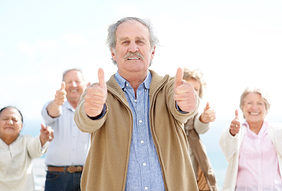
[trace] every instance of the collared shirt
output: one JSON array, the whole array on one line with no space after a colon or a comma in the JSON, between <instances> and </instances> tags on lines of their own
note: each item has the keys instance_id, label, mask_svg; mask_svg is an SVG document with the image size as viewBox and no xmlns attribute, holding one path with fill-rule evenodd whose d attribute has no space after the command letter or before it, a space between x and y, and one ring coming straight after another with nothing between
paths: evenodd
<instances>
[{"instance_id":1,"label":"collared shirt","mask_svg":"<svg viewBox=\"0 0 282 191\"><path fill-rule=\"evenodd\" d=\"M134 90L126 80L120 76L117 71L115 78L119 85L122 89L127 99L128 104L132 112L133 118L133 131L130 149L130 152L125 191L146 191L150 190L155 191L165 191L162 173L159 160L151 133L150 127L149 114L150 105L149 92L150 85L152 77L150 71L144 81L144 82L140 84L138 88L136 94L136 98Z\"/></svg>"},{"instance_id":2,"label":"collared shirt","mask_svg":"<svg viewBox=\"0 0 282 191\"><path fill-rule=\"evenodd\" d=\"M52 127L54 131L54 139L50 143L48 151L46 154L45 164L53 166L65 166L80 165L84 165L88 152L90 145L90 134L81 132L77 127L74 118L74 114L75 110L67 100L62 106L62 114L58 117L54 118L50 116L47 111L47 107L50 102L46 103L43 108L41 113L44 120L47 125Z\"/></svg>"},{"instance_id":3,"label":"collared shirt","mask_svg":"<svg viewBox=\"0 0 282 191\"><path fill-rule=\"evenodd\" d=\"M257 134L250 130L249 126L246 122L242 124L247 127L247 131L245 135L240 149L239 162L238 173L236 187L236 191L247 190L251 190L262 191L266 190L277 191L282 191L282 183L281 176L279 172L279 168L277 155L276 150L267 132L267 122L264 123L260 130L258 134Z\"/></svg>"}]
</instances>

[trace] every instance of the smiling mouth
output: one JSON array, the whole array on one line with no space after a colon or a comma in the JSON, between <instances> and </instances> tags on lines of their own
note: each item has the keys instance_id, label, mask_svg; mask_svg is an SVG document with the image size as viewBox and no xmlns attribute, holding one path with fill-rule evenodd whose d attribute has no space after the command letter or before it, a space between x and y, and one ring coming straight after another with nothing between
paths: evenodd
<instances>
[{"instance_id":1,"label":"smiling mouth","mask_svg":"<svg viewBox=\"0 0 282 191\"><path fill-rule=\"evenodd\" d=\"M261 113L256 113L250 112L250 114L256 116L260 114Z\"/></svg>"},{"instance_id":2,"label":"smiling mouth","mask_svg":"<svg viewBox=\"0 0 282 191\"><path fill-rule=\"evenodd\" d=\"M78 92L78 90L72 90L69 92Z\"/></svg>"},{"instance_id":3,"label":"smiling mouth","mask_svg":"<svg viewBox=\"0 0 282 191\"><path fill-rule=\"evenodd\" d=\"M140 58L139 58L133 57L135 58L129 58L126 60L140 60Z\"/></svg>"}]
</instances>

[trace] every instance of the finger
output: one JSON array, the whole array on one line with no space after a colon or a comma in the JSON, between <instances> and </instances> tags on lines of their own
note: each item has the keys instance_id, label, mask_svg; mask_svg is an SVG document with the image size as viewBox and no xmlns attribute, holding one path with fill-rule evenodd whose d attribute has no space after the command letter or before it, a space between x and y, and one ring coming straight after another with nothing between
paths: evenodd
<instances>
[{"instance_id":1,"label":"finger","mask_svg":"<svg viewBox=\"0 0 282 191\"><path fill-rule=\"evenodd\" d=\"M235 118L239 120L239 116L237 108L235 111Z\"/></svg>"},{"instance_id":2,"label":"finger","mask_svg":"<svg viewBox=\"0 0 282 191\"><path fill-rule=\"evenodd\" d=\"M206 111L210 108L209 103L208 101L205 108L205 112Z\"/></svg>"},{"instance_id":3,"label":"finger","mask_svg":"<svg viewBox=\"0 0 282 191\"><path fill-rule=\"evenodd\" d=\"M65 84L64 80L61 84L61 89L59 90L65 90Z\"/></svg>"},{"instance_id":4,"label":"finger","mask_svg":"<svg viewBox=\"0 0 282 191\"><path fill-rule=\"evenodd\" d=\"M46 130L47 129L45 125L42 123L41 125L41 129L44 130Z\"/></svg>"},{"instance_id":5,"label":"finger","mask_svg":"<svg viewBox=\"0 0 282 191\"><path fill-rule=\"evenodd\" d=\"M183 72L182 68L179 67L177 70L176 76L175 79L174 88L176 88L181 84L183 76Z\"/></svg>"},{"instance_id":6,"label":"finger","mask_svg":"<svg viewBox=\"0 0 282 191\"><path fill-rule=\"evenodd\" d=\"M98 73L99 84L102 88L106 88L106 85L104 77L104 72L102 68L99 68Z\"/></svg>"},{"instance_id":7,"label":"finger","mask_svg":"<svg viewBox=\"0 0 282 191\"><path fill-rule=\"evenodd\" d=\"M91 84L89 81L87 84L87 86L88 88Z\"/></svg>"}]
</instances>

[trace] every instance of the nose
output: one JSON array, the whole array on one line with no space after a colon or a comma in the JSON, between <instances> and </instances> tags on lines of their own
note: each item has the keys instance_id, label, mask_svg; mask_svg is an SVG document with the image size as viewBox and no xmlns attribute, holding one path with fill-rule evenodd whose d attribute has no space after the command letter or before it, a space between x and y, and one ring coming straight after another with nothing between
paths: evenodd
<instances>
[{"instance_id":1,"label":"nose","mask_svg":"<svg viewBox=\"0 0 282 191\"><path fill-rule=\"evenodd\" d=\"M138 52L139 49L137 45L135 44L137 43L131 43L129 47L129 50L128 51L133 53Z\"/></svg>"},{"instance_id":2,"label":"nose","mask_svg":"<svg viewBox=\"0 0 282 191\"><path fill-rule=\"evenodd\" d=\"M72 85L73 87L77 87L77 83L74 81L73 80Z\"/></svg>"},{"instance_id":3,"label":"nose","mask_svg":"<svg viewBox=\"0 0 282 191\"><path fill-rule=\"evenodd\" d=\"M7 122L9 125L13 124L13 120L12 119L8 119Z\"/></svg>"}]
</instances>

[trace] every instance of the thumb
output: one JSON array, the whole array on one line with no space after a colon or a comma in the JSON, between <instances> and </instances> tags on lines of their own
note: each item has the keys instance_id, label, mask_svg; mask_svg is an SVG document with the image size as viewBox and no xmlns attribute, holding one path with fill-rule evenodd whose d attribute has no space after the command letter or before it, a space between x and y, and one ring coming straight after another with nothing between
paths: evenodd
<instances>
[{"instance_id":1,"label":"thumb","mask_svg":"<svg viewBox=\"0 0 282 191\"><path fill-rule=\"evenodd\" d=\"M104 77L104 72L102 68L99 68L98 72L98 76L99 84L102 88L106 88L106 85Z\"/></svg>"},{"instance_id":2,"label":"thumb","mask_svg":"<svg viewBox=\"0 0 282 191\"><path fill-rule=\"evenodd\" d=\"M176 76L175 79L174 88L176 88L180 85L181 85L182 80L183 76L183 72L182 68L179 67L177 70Z\"/></svg>"},{"instance_id":3,"label":"thumb","mask_svg":"<svg viewBox=\"0 0 282 191\"><path fill-rule=\"evenodd\" d=\"M64 80L61 84L61 89L59 90L65 90L65 84Z\"/></svg>"},{"instance_id":4,"label":"thumb","mask_svg":"<svg viewBox=\"0 0 282 191\"><path fill-rule=\"evenodd\" d=\"M89 87L91 84L92 83L88 82L86 87Z\"/></svg>"},{"instance_id":5,"label":"thumb","mask_svg":"<svg viewBox=\"0 0 282 191\"><path fill-rule=\"evenodd\" d=\"M42 122L41 127L42 130L48 129L47 128Z\"/></svg>"},{"instance_id":6,"label":"thumb","mask_svg":"<svg viewBox=\"0 0 282 191\"><path fill-rule=\"evenodd\" d=\"M206 112L210 107L209 102L207 102L205 109Z\"/></svg>"},{"instance_id":7,"label":"thumb","mask_svg":"<svg viewBox=\"0 0 282 191\"><path fill-rule=\"evenodd\" d=\"M235 118L239 120L239 116L237 108L235 111Z\"/></svg>"}]
</instances>

